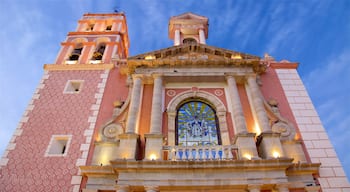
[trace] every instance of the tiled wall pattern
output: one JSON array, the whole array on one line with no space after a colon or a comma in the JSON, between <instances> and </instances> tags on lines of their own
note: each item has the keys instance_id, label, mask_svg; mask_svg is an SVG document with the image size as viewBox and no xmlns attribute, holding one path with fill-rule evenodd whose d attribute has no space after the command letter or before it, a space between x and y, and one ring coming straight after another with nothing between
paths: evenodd
<instances>
[{"instance_id":1,"label":"tiled wall pattern","mask_svg":"<svg viewBox=\"0 0 350 192\"><path fill-rule=\"evenodd\" d=\"M73 191L79 188L80 180L79 174L78 165L85 165L86 159L87 151L91 142L91 131L94 127L94 124L101 100L103 89L107 76L106 72L102 70L97 71L88 70L84 71L55 71L45 72L44 76L29 105L1 161L0 180L0 191ZM52 135L71 135L71 142L66 156L44 156L50 141ZM68 80L83 80L84 84L78 94L64 94L63 91Z\"/></svg>"},{"instance_id":2,"label":"tiled wall pattern","mask_svg":"<svg viewBox=\"0 0 350 192\"><path fill-rule=\"evenodd\" d=\"M311 100L296 69L276 69L279 78L289 103L294 115L307 150L311 159L312 163L321 163L319 181L324 192L350 192L350 185L347 179L341 164L323 126Z\"/></svg>"}]
</instances>

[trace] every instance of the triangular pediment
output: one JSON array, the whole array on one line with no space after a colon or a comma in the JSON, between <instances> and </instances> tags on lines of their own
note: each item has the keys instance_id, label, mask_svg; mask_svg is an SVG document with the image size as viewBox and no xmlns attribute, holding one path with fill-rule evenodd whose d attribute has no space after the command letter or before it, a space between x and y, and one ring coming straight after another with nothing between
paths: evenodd
<instances>
[{"instance_id":1,"label":"triangular pediment","mask_svg":"<svg viewBox=\"0 0 350 192\"><path fill-rule=\"evenodd\" d=\"M260 67L260 57L244 53L201 44L185 44L178 46L174 46L167 48L149 52L130 57L127 60L127 64L130 69L134 69L138 67L157 67L169 65L172 66L186 66L190 65L199 67L204 65L206 66L210 65L211 66L227 65L238 66L252 66L253 68Z\"/></svg>"},{"instance_id":2,"label":"triangular pediment","mask_svg":"<svg viewBox=\"0 0 350 192\"><path fill-rule=\"evenodd\" d=\"M170 19L183 20L187 20L185 19L192 20L197 20L195 19L203 20L207 20L207 18L203 16L202 16L189 12L176 16L174 16Z\"/></svg>"}]
</instances>

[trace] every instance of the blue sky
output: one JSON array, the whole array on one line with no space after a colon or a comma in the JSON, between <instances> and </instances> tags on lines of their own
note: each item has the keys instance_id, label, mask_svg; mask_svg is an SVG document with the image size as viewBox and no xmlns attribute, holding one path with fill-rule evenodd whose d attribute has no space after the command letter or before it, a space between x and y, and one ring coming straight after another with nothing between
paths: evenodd
<instances>
[{"instance_id":1,"label":"blue sky","mask_svg":"<svg viewBox=\"0 0 350 192\"><path fill-rule=\"evenodd\" d=\"M349 178L350 174L350 143L350 69L350 1L346 0L309 0L305 1L299 0L291 1L281 0L232 0L228 1L218 0L189 0L185 1L173 0L125 0L121 1L111 0L95 0L91 1L81 0L1 0L0 13L0 23L2 27L0 31L0 155L4 151L43 73L42 64L53 63L60 48L60 43L64 41L67 33L76 29L77 20L85 13L106 12L112 12L115 7L126 13L131 45L130 50L130 56L150 51L172 46L172 41L168 39L167 29L169 17L187 12L193 12L209 18L209 37L206 44L261 56L266 52L278 60L286 59L300 63L298 71L310 95Z\"/></svg>"}]
</instances>

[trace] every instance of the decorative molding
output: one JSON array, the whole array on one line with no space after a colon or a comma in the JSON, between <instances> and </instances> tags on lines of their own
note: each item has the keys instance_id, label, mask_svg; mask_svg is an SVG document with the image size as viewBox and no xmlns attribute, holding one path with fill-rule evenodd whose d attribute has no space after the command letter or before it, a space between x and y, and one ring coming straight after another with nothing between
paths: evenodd
<instances>
[{"instance_id":1,"label":"decorative molding","mask_svg":"<svg viewBox=\"0 0 350 192\"><path fill-rule=\"evenodd\" d=\"M109 70L114 68L114 64L95 64L97 65L91 64L75 64L71 65L61 64L44 64L43 68L47 71L62 71L71 70L69 71L76 70Z\"/></svg>"}]
</instances>

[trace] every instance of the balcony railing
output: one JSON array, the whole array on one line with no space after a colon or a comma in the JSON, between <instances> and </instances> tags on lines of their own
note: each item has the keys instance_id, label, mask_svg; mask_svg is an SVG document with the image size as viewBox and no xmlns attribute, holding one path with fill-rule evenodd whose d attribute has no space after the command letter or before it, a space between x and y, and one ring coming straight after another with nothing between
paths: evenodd
<instances>
[{"instance_id":1,"label":"balcony railing","mask_svg":"<svg viewBox=\"0 0 350 192\"><path fill-rule=\"evenodd\" d=\"M199 161L220 160L234 160L238 159L238 148L232 145L225 146L219 145L217 146L164 146L163 148L164 156L164 160L175 161Z\"/></svg>"}]
</instances>

